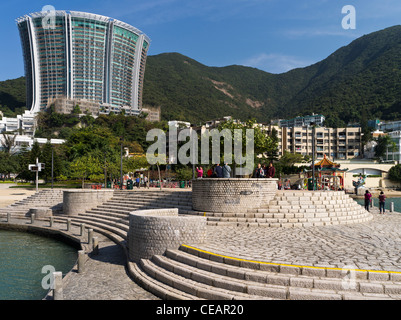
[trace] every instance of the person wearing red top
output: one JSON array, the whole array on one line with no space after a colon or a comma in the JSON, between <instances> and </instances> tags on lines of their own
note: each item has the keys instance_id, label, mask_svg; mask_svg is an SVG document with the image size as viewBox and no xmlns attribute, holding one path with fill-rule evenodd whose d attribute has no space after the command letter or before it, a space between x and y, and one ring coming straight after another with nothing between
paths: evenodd
<instances>
[{"instance_id":1,"label":"person wearing red top","mask_svg":"<svg viewBox=\"0 0 401 320\"><path fill-rule=\"evenodd\" d=\"M196 167L197 177L199 179L203 178L203 168L201 167Z\"/></svg>"},{"instance_id":2,"label":"person wearing red top","mask_svg":"<svg viewBox=\"0 0 401 320\"><path fill-rule=\"evenodd\" d=\"M270 162L269 166L266 171L266 177L269 178L274 178L275 174L275 169L272 162Z\"/></svg>"},{"instance_id":3,"label":"person wearing red top","mask_svg":"<svg viewBox=\"0 0 401 320\"><path fill-rule=\"evenodd\" d=\"M367 189L364 196L365 200L365 210L370 211L369 209L371 201L372 194L371 196L371 194Z\"/></svg>"},{"instance_id":4,"label":"person wearing red top","mask_svg":"<svg viewBox=\"0 0 401 320\"><path fill-rule=\"evenodd\" d=\"M385 202L386 196L385 196L383 191L382 190L379 196L379 204L380 214L384 214L385 212Z\"/></svg>"}]
</instances>

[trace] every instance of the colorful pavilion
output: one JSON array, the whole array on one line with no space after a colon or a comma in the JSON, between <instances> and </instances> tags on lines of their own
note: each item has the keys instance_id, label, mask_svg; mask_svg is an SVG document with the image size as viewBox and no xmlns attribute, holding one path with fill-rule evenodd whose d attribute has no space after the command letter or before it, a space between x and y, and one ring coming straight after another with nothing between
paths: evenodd
<instances>
[{"instance_id":1,"label":"colorful pavilion","mask_svg":"<svg viewBox=\"0 0 401 320\"><path fill-rule=\"evenodd\" d=\"M340 164L335 163L329 160L325 154L323 159L314 164L315 168L315 180L317 183L317 190L344 190L344 174L349 169L340 169ZM307 170L308 176L310 179L312 176L312 170Z\"/></svg>"}]
</instances>

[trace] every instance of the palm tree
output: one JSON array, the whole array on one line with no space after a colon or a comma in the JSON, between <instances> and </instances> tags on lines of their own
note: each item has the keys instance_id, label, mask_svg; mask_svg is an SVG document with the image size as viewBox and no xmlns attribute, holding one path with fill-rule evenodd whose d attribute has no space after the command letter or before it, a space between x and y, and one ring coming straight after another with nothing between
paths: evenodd
<instances>
[{"instance_id":1,"label":"palm tree","mask_svg":"<svg viewBox=\"0 0 401 320\"><path fill-rule=\"evenodd\" d=\"M4 133L2 133L3 137L3 151L7 153L8 154L12 154L13 152L13 148L14 148L17 135L13 135Z\"/></svg>"}]
</instances>

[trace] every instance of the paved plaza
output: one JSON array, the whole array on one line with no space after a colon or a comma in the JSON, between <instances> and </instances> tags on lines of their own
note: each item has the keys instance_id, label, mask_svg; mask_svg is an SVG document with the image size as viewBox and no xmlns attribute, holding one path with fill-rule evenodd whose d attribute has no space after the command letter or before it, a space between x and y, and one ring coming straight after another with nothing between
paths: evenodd
<instances>
[{"instance_id":1,"label":"paved plaza","mask_svg":"<svg viewBox=\"0 0 401 320\"><path fill-rule=\"evenodd\" d=\"M200 249L231 257L267 262L322 267L334 267L353 266L358 269L371 270L380 270L401 272L401 213L388 213L384 215L379 215L377 209L373 208L374 219L366 223L347 225L301 228L263 228L207 226L207 242L196 247ZM136 285L126 272L124 266L126 258L122 249L106 238L99 235L101 239L99 256L91 256L85 266L86 270L84 274L72 273L65 281L64 295L66 300L150 300L160 299Z\"/></svg>"},{"instance_id":2,"label":"paved plaza","mask_svg":"<svg viewBox=\"0 0 401 320\"><path fill-rule=\"evenodd\" d=\"M401 272L401 213L388 213L380 215L377 208L373 208L372 212L374 216L372 221L347 225L297 228L228 227L230 226L208 227L207 244L199 245L199 249L210 251L214 253L245 259L267 262L301 265L307 266L340 268L347 264L360 269L394 271Z\"/></svg>"},{"instance_id":3,"label":"paved plaza","mask_svg":"<svg viewBox=\"0 0 401 320\"><path fill-rule=\"evenodd\" d=\"M384 215L380 215L377 208L372 208L373 219L367 222L344 225L315 226L299 228L269 227L215 226L208 225L206 241L202 244L190 243L186 244L212 253L240 259L289 265L337 268L345 267L366 270L389 271L397 272L397 277L401 278L401 214L396 212L388 212ZM64 279L64 300L159 300L159 298L137 285L126 270L127 257L125 251L118 245L100 233L95 232L95 236L99 238L99 255L89 254L84 273L78 273L76 269L72 270ZM30 224L30 219L11 219L11 224ZM73 226L70 232L77 238L80 233L79 226ZM65 231L66 223L56 223L53 227ZM7 189L10 195L9 202L14 197L19 197L13 189ZM48 227L49 221L37 221L34 225ZM83 244L88 240L84 237L80 237ZM5 218L1 218L0 223L4 222Z\"/></svg>"}]
</instances>

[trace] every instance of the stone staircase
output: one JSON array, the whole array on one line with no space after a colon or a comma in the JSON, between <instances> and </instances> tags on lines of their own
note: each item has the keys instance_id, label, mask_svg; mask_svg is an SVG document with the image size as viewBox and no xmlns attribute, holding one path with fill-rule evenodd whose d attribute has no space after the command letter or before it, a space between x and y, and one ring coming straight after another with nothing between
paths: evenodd
<instances>
[{"instance_id":1,"label":"stone staircase","mask_svg":"<svg viewBox=\"0 0 401 320\"><path fill-rule=\"evenodd\" d=\"M394 273L358 272L354 282L347 281L346 274L338 269L322 268L294 267L245 261L216 255L185 246L181 246L180 250L167 250L164 255L158 255L149 260L141 260L139 265L130 263L129 269L135 274L138 280L147 290L164 299L198 299L227 300L250 299L255 300L268 299L291 300L330 300L401 299L401 275Z\"/></svg>"},{"instance_id":2,"label":"stone staircase","mask_svg":"<svg viewBox=\"0 0 401 320\"><path fill-rule=\"evenodd\" d=\"M48 208L53 211L53 215L57 215L62 214L63 206L63 190L59 189L44 189L22 200L16 202L4 208L0 208L0 213L5 214L9 212L13 214L13 216L26 216L28 213L30 208Z\"/></svg>"},{"instance_id":3,"label":"stone staircase","mask_svg":"<svg viewBox=\"0 0 401 320\"><path fill-rule=\"evenodd\" d=\"M368 221L372 219L372 215L355 201L343 192L326 192L282 191L278 191L274 199L263 205L258 209L248 209L247 212L233 213L206 213L209 225L228 225L264 227L301 227L331 225L356 223Z\"/></svg>"},{"instance_id":4,"label":"stone staircase","mask_svg":"<svg viewBox=\"0 0 401 320\"><path fill-rule=\"evenodd\" d=\"M21 201L15 203L5 208L0 209L0 214L5 215L10 212L14 218L25 218L28 213L30 208L41 207L48 207L52 208L55 222L65 223L69 218L73 224L77 225L84 223L87 228L92 228L110 237L116 242L126 246L127 234L129 227L129 213L136 210L141 210L163 208L178 208L181 214L197 213L192 211L192 196L191 192L181 191L156 191L118 190L114 191L113 198L103 204L91 209L76 216L68 216L58 215L62 210L63 195L62 190L48 190L46 189Z\"/></svg>"},{"instance_id":5,"label":"stone staircase","mask_svg":"<svg viewBox=\"0 0 401 320\"><path fill-rule=\"evenodd\" d=\"M115 190L112 198L108 201L96 207L81 213L77 216L57 216L55 222L64 222L68 219L71 219L71 222L76 225L83 223L88 227L90 227L111 237L118 243L124 246L126 245L127 235L129 228L129 213L136 210L140 210L164 208L178 208L181 214L187 214L192 212L192 200L191 192L179 191L181 192L165 191L145 191Z\"/></svg>"},{"instance_id":6,"label":"stone staircase","mask_svg":"<svg viewBox=\"0 0 401 320\"><path fill-rule=\"evenodd\" d=\"M183 245L177 250L166 250L165 255L156 255L149 259L142 259L139 264L128 262L128 272L144 288L163 299L175 299L196 300L200 299L217 300L249 299L256 300L268 299L289 300L312 300L319 299L330 300L401 299L401 274L388 272L357 271L355 283L344 281L347 277L339 269L304 267L249 261L225 257ZM209 224L224 225L268 226L295 227L300 223L305 226L363 221L372 217L353 200L341 193L329 195L323 192L309 195L305 193L300 196L291 191L281 192L263 208L232 216L214 216L207 212ZM158 208L179 208L181 214L206 214L192 211L191 192L152 191L124 191L115 191L113 198L97 207L72 217L58 215L54 217L55 221L65 223L69 218L74 226L84 223L86 227L106 235L126 249L127 245L127 233L129 229L129 213L133 211ZM12 216L25 217L26 211L31 207L59 202L62 196L62 190L44 190L5 209L12 210Z\"/></svg>"}]
</instances>

